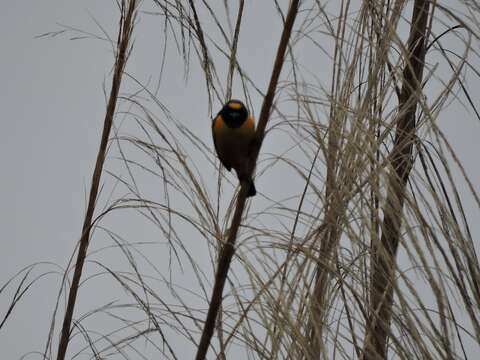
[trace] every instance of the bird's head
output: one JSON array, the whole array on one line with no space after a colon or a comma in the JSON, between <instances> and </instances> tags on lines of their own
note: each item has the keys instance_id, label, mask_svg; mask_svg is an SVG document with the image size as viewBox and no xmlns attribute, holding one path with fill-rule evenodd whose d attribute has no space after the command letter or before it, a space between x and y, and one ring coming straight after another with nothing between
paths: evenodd
<instances>
[{"instance_id":1,"label":"bird's head","mask_svg":"<svg viewBox=\"0 0 480 360\"><path fill-rule=\"evenodd\" d=\"M232 99L225 104L220 112L220 114L223 118L224 121L229 127L234 128L240 127L248 118L248 111L245 106L241 101Z\"/></svg>"}]
</instances>

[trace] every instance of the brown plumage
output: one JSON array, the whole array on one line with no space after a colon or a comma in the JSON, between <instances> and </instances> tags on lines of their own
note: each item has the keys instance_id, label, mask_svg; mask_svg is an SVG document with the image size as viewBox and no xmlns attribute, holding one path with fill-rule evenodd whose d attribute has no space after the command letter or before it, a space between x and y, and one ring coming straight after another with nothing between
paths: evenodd
<instances>
[{"instance_id":1,"label":"brown plumage","mask_svg":"<svg viewBox=\"0 0 480 360\"><path fill-rule=\"evenodd\" d=\"M253 180L249 177L248 170L249 154L251 143L255 136L255 126L254 121L243 103L237 100L231 100L225 104L212 123L212 130L215 149L220 160L224 167L230 172L232 168L235 170L240 181L246 181L250 184L248 196L254 196L256 192Z\"/></svg>"}]
</instances>

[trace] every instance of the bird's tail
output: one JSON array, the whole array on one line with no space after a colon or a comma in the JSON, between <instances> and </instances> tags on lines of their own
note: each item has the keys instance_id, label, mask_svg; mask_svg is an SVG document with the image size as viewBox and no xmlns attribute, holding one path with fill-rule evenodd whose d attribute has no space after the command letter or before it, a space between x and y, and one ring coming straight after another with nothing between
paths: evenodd
<instances>
[{"instance_id":1,"label":"bird's tail","mask_svg":"<svg viewBox=\"0 0 480 360\"><path fill-rule=\"evenodd\" d=\"M256 190L255 185L253 179L250 179L249 182L249 188L247 197L252 197L256 195Z\"/></svg>"},{"instance_id":2,"label":"bird's tail","mask_svg":"<svg viewBox=\"0 0 480 360\"><path fill-rule=\"evenodd\" d=\"M241 184L245 182L248 187L248 190L247 197L252 197L256 195L256 190L254 182L252 178L247 175L246 176L246 172L240 172L236 170L237 171L237 175Z\"/></svg>"}]
</instances>

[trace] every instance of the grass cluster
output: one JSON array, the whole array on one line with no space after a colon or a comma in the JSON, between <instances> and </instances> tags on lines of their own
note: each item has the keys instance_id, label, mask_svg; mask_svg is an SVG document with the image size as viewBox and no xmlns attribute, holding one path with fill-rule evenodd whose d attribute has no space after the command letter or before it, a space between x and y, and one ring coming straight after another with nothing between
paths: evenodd
<instances>
[{"instance_id":1,"label":"grass cluster","mask_svg":"<svg viewBox=\"0 0 480 360\"><path fill-rule=\"evenodd\" d=\"M464 107L479 121L475 97L470 88L480 76L479 46L480 7L471 1L396 1L378 0L326 2L316 0L292 1L287 4L272 1L274 24L279 24L275 59L256 59L272 65L267 84L255 82L242 62L247 45L242 45L242 32L257 3L250 1L118 0L120 18L108 105L83 228L76 255L63 280L43 358L62 360L75 357L129 359L184 359L187 353L199 359L472 359L480 345L480 269L471 222L479 218L480 198L439 121L450 106ZM161 36L189 71L194 61L200 64L211 116L215 108L236 93L251 107L260 98L256 142L252 145L251 168L257 178L284 179L279 192L257 185L258 195L247 202L244 183L230 200L234 185L215 159L212 147L164 106L154 87L143 85L125 71L128 58L135 50L133 38L138 14L148 13L164 25ZM124 291L126 301L103 304L81 316L75 312L76 298L97 275ZM33 280L30 266L0 288L0 295L13 294L0 326L6 328L21 298L28 295ZM97 237L105 237L122 258L125 266L119 270L97 260L89 248ZM148 227L158 234L166 262L159 263L145 251L146 243L134 240ZM126 221L141 222L136 234L125 237L107 225L109 216L126 212ZM115 184L122 196L109 197L103 209L96 202L103 177ZM92 331L87 323L91 318L106 319L110 330ZM141 90L127 96L120 91L125 76ZM107 152L120 166L118 172L104 169ZM88 265L100 269L80 286ZM218 168L218 179L206 181L206 169ZM129 118L129 131L123 130L121 119ZM475 205L466 212L465 198ZM65 311L61 305L63 294L67 299ZM264 153L265 144L276 151Z\"/></svg>"}]
</instances>

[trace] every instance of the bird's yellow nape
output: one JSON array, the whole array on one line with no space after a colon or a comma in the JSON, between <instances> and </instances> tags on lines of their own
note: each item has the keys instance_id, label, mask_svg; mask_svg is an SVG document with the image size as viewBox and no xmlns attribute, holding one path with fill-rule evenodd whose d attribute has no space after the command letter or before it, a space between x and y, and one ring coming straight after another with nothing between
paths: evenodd
<instances>
[{"instance_id":1,"label":"bird's yellow nape","mask_svg":"<svg viewBox=\"0 0 480 360\"><path fill-rule=\"evenodd\" d=\"M242 106L241 104L237 102L232 101L227 104L227 105L230 109L235 110L239 110L243 107Z\"/></svg>"}]
</instances>

